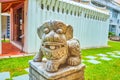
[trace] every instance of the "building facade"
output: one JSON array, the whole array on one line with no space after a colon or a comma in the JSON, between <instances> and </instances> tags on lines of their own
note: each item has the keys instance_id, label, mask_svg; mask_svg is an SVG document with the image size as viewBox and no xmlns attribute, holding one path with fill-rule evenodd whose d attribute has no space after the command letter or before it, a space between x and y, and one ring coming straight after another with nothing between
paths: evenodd
<instances>
[{"instance_id":1,"label":"building facade","mask_svg":"<svg viewBox=\"0 0 120 80\"><path fill-rule=\"evenodd\" d=\"M23 5L21 2L21 8L20 7L20 6L16 8L10 8L10 18L11 23L10 27L11 31L11 35L10 38L12 43L17 40L18 40L18 36L20 36L16 30L16 28L18 29L17 30L21 29L20 26L21 23L22 25L22 34L24 34L24 38L22 40L24 44L24 51L28 53L38 52L41 44L40 40L37 34L37 28L41 25L46 21L51 20L58 20L62 21L67 24L71 24L69 25L73 26L74 32L74 36L79 39L81 46L81 48L85 48L100 47L107 46L108 37L109 21L109 13L108 11L104 11L90 6L75 2L66 0L13 0L16 1L23 1ZM19 26L17 27L14 26L18 26L17 25L19 24ZM15 21L19 21L20 22L15 22ZM15 16L16 14L17 16L17 17ZM16 6L18 6L17 4ZM17 35L17 39L16 37ZM21 9L22 8L22 11Z\"/></svg>"},{"instance_id":2,"label":"building facade","mask_svg":"<svg viewBox=\"0 0 120 80\"><path fill-rule=\"evenodd\" d=\"M106 8L107 9L110 11L110 15L109 28L109 32L111 32L115 34L116 36L120 36L120 2L117 0L81 0L84 2L85 1L89 1L90 5L91 5L97 8L104 9Z\"/></svg>"}]
</instances>

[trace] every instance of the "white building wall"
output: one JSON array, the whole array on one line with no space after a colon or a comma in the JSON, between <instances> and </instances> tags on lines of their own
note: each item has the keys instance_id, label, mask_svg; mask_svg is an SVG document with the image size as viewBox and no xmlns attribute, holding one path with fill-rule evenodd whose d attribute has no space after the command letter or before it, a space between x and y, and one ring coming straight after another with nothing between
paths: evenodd
<instances>
[{"instance_id":1,"label":"white building wall","mask_svg":"<svg viewBox=\"0 0 120 80\"><path fill-rule=\"evenodd\" d=\"M28 48L27 47L27 51L28 53L33 52L38 52L38 51L40 47L40 39L38 37L37 32L37 28L41 25L46 21L51 20L60 20L67 24L69 24L73 26L74 32L74 36L79 39L82 48L86 48L97 47L107 46L108 34L109 23L108 22L108 13L103 12L96 9L92 7L85 6L79 3L79 4L76 3L66 2L62 0L29 0L28 3L28 23L27 30L26 30L28 34L26 34L27 39L27 43L25 43ZM47 5L49 5L49 10L47 10ZM53 6L55 10L53 12ZM62 14L62 12L64 8L64 12ZM58 10L58 6L59 8L59 13ZM42 10L41 5L43 8ZM72 15L71 13L72 10ZM42 6L43 4L44 6ZM68 15L67 13L68 11ZM85 16L86 14L86 18Z\"/></svg>"},{"instance_id":2,"label":"white building wall","mask_svg":"<svg viewBox=\"0 0 120 80\"><path fill-rule=\"evenodd\" d=\"M1 35L1 28L2 28L1 24L2 26L1 21L1 7L2 9L1 4L0 2L0 53L1 55L2 51L1 47L2 49L1 45L2 47L1 40L2 42Z\"/></svg>"},{"instance_id":3,"label":"white building wall","mask_svg":"<svg viewBox=\"0 0 120 80\"><path fill-rule=\"evenodd\" d=\"M116 31L117 29L116 33L117 31L117 36L120 36L120 11L118 14L117 20L119 20L118 25L117 23L117 28Z\"/></svg>"}]
</instances>

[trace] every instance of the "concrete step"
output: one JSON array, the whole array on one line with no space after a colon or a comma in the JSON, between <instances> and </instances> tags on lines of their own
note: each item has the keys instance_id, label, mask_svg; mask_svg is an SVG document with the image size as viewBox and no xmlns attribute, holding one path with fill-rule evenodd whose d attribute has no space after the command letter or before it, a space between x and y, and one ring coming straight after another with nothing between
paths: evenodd
<instances>
[{"instance_id":1,"label":"concrete step","mask_svg":"<svg viewBox=\"0 0 120 80\"><path fill-rule=\"evenodd\" d=\"M29 68L26 68L25 71L27 71L29 74Z\"/></svg>"},{"instance_id":2,"label":"concrete step","mask_svg":"<svg viewBox=\"0 0 120 80\"><path fill-rule=\"evenodd\" d=\"M10 78L10 73L8 72L1 72L0 75L0 80L5 80L9 78Z\"/></svg>"},{"instance_id":3,"label":"concrete step","mask_svg":"<svg viewBox=\"0 0 120 80\"><path fill-rule=\"evenodd\" d=\"M13 80L29 80L29 75L27 74L19 76L16 77L13 77Z\"/></svg>"}]
</instances>

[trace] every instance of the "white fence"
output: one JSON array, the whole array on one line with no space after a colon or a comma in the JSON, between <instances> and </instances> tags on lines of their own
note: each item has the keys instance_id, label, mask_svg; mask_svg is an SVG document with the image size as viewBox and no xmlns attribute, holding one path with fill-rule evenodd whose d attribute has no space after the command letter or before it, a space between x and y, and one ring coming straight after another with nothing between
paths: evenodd
<instances>
[{"instance_id":1,"label":"white fence","mask_svg":"<svg viewBox=\"0 0 120 80\"><path fill-rule=\"evenodd\" d=\"M37 35L37 27L38 27L46 21L49 20L60 20L67 24L69 24L73 26L74 32L74 36L79 39L82 48L99 47L103 46L107 46L108 34L109 22L109 16L108 12L101 11L96 9L92 7L89 7L79 3L72 2L68 2L64 0L29 0L28 7L28 25L26 29L26 34L25 32L26 37L25 46L27 46L26 52L38 52L40 45L40 40Z\"/></svg>"}]
</instances>

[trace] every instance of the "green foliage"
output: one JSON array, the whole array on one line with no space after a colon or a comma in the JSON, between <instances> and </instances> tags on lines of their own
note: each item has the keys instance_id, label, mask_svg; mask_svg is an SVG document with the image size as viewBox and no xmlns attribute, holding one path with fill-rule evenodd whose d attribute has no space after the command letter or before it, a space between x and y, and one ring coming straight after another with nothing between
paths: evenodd
<instances>
[{"instance_id":1,"label":"green foliage","mask_svg":"<svg viewBox=\"0 0 120 80\"><path fill-rule=\"evenodd\" d=\"M96 65L88 63L84 63L88 66L87 67L85 70L85 80L119 80L120 78L120 68L119 70L120 64L119 65L120 60L118 59L114 59L110 61L107 61L101 60L101 63Z\"/></svg>"},{"instance_id":2,"label":"green foliage","mask_svg":"<svg viewBox=\"0 0 120 80\"><path fill-rule=\"evenodd\" d=\"M9 79L4 79L7 80L14 80L11 78Z\"/></svg>"},{"instance_id":3,"label":"green foliage","mask_svg":"<svg viewBox=\"0 0 120 80\"><path fill-rule=\"evenodd\" d=\"M120 78L120 59L114 58L112 56L112 60L108 61L101 60L98 58L96 59L102 62L99 64L93 64L86 62L83 63L86 64L85 73L85 80L119 80ZM28 57L12 58L4 59L0 59L0 72L6 71L10 71L11 75L11 78L19 75L25 74L27 73L24 69L29 67L28 61L32 59L33 57L34 56L30 56ZM107 52L120 51L120 42L110 41L108 43L109 47L99 48L95 48L82 50L82 59L86 60L88 59L84 56L88 56L89 55L98 57L97 54L102 53L102 54L106 54ZM11 79L6 79L9 80L13 80ZM111 56L107 56L110 57L111 59Z\"/></svg>"},{"instance_id":4,"label":"green foliage","mask_svg":"<svg viewBox=\"0 0 120 80\"><path fill-rule=\"evenodd\" d=\"M28 73L23 69L30 67L29 66L28 61L32 59L34 57L32 56L27 57L29 56L25 57L14 58L0 59L0 72L9 71L11 76L12 77L24 74Z\"/></svg>"},{"instance_id":5,"label":"green foliage","mask_svg":"<svg viewBox=\"0 0 120 80\"><path fill-rule=\"evenodd\" d=\"M4 40L1 41L3 42L10 42L10 40L8 39Z\"/></svg>"},{"instance_id":6,"label":"green foliage","mask_svg":"<svg viewBox=\"0 0 120 80\"><path fill-rule=\"evenodd\" d=\"M109 46L109 47L100 48L96 48L90 49L82 50L82 59L87 60L89 60L84 56L88 56L88 55L92 56L96 56L98 58L96 59L102 62L99 64L95 64L97 65L86 62L83 63L86 64L87 68L86 66L85 73L85 80L119 80L120 78L120 63L119 65L120 59L118 58L114 58L110 56L106 56L113 59L109 61L100 60L100 59L101 58L96 55L101 53L104 54L108 53L106 52L120 51L120 42L110 41L108 42Z\"/></svg>"},{"instance_id":7,"label":"green foliage","mask_svg":"<svg viewBox=\"0 0 120 80\"><path fill-rule=\"evenodd\" d=\"M115 33L113 32L109 32L108 38L109 37L115 36Z\"/></svg>"}]
</instances>

